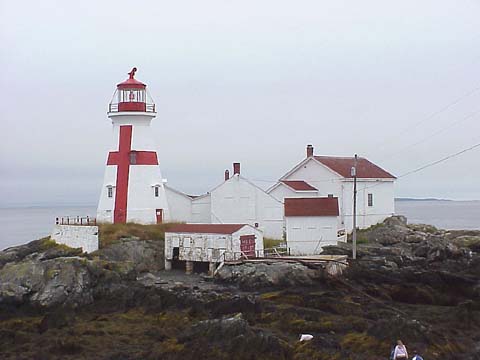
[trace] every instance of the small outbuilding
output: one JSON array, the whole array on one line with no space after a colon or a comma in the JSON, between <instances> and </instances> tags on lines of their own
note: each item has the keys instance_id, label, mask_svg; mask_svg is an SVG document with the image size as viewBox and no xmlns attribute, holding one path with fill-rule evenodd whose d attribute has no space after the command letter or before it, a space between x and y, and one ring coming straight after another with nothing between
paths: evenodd
<instances>
[{"instance_id":1,"label":"small outbuilding","mask_svg":"<svg viewBox=\"0 0 480 360\"><path fill-rule=\"evenodd\" d=\"M287 249L291 255L313 255L320 254L323 246L332 245L336 245L338 241L346 241L343 232L339 232L337 227L339 213L338 198L334 197L314 197L312 198L286 198L284 205L286 225L286 235Z\"/></svg>"},{"instance_id":2,"label":"small outbuilding","mask_svg":"<svg viewBox=\"0 0 480 360\"><path fill-rule=\"evenodd\" d=\"M259 229L247 224L180 224L171 227L165 234L165 269L170 270L174 266L178 267L184 265L187 273L193 272L194 268L201 270L208 268L209 272L213 273L218 264L225 261L232 261L246 258L263 257L263 233Z\"/></svg>"}]
</instances>

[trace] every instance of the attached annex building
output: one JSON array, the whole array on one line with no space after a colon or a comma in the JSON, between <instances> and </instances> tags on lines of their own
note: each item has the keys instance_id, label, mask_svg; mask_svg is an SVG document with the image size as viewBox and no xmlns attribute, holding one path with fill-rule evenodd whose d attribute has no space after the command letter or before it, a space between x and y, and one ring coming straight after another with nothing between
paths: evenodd
<instances>
[{"instance_id":1,"label":"attached annex building","mask_svg":"<svg viewBox=\"0 0 480 360\"><path fill-rule=\"evenodd\" d=\"M189 196L165 185L168 203L172 220L190 223L229 224L233 223L240 224L248 224L262 231L265 237L279 239L283 237L284 226L283 203L254 184L240 174L240 163L233 163L234 173L230 178L228 169L225 173L224 181L212 190L201 196Z\"/></svg>"},{"instance_id":2,"label":"attached annex building","mask_svg":"<svg viewBox=\"0 0 480 360\"><path fill-rule=\"evenodd\" d=\"M291 255L311 255L320 254L324 246L331 245L337 245L337 241L346 241L346 236L338 233L338 198L334 197L309 197L307 198L286 198L284 206L285 210L286 236L286 245L288 250Z\"/></svg>"}]
</instances>

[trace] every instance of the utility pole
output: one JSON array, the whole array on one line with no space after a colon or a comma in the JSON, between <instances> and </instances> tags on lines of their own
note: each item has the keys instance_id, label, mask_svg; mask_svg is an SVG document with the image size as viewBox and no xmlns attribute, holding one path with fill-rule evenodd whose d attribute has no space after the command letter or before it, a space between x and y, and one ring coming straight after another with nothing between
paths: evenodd
<instances>
[{"instance_id":1,"label":"utility pole","mask_svg":"<svg viewBox=\"0 0 480 360\"><path fill-rule=\"evenodd\" d=\"M357 236L356 231L356 219L357 187L357 154L355 154L354 161L354 165L351 169L351 175L353 178L354 183L353 186L353 227L352 240L353 244L352 255L353 259L356 259Z\"/></svg>"}]
</instances>

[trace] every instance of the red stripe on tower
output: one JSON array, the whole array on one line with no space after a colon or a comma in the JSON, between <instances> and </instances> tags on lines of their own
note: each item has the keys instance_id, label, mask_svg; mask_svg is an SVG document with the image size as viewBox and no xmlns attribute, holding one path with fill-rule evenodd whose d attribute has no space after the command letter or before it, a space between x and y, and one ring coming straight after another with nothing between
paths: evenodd
<instances>
[{"instance_id":1,"label":"red stripe on tower","mask_svg":"<svg viewBox=\"0 0 480 360\"><path fill-rule=\"evenodd\" d=\"M132 125L125 125L120 126L119 139L119 150L115 152L110 152L108 156L107 165L117 165L116 191L115 196L114 219L114 223L125 223L127 218L128 192L129 175L130 165L158 165L158 159L155 151L139 151L131 150L132 138Z\"/></svg>"}]
</instances>

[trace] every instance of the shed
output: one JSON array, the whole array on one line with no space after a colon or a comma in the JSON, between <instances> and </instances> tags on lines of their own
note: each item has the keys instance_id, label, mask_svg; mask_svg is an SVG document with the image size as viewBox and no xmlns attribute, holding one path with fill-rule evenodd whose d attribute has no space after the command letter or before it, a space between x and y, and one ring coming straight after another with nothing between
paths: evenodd
<instances>
[{"instance_id":1,"label":"shed","mask_svg":"<svg viewBox=\"0 0 480 360\"><path fill-rule=\"evenodd\" d=\"M238 260L242 258L263 257L263 233L259 229L247 224L178 224L170 228L165 234L165 269L169 270L176 264L185 262L185 268L187 273L191 273L195 264L200 267L207 264L209 265L209 271L213 272L217 264L226 261Z\"/></svg>"},{"instance_id":2,"label":"shed","mask_svg":"<svg viewBox=\"0 0 480 360\"><path fill-rule=\"evenodd\" d=\"M284 205L286 225L286 237L287 247L291 255L315 255L321 253L323 246L332 245L336 245L339 240L343 240L337 230L339 211L338 202L338 198L334 197L315 197L313 198L286 198Z\"/></svg>"}]
</instances>

